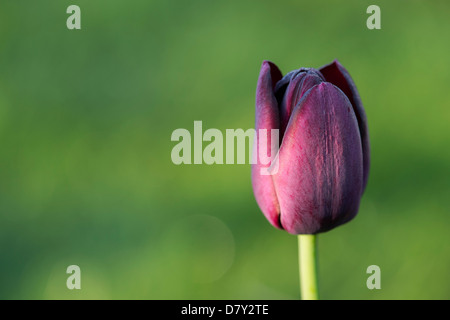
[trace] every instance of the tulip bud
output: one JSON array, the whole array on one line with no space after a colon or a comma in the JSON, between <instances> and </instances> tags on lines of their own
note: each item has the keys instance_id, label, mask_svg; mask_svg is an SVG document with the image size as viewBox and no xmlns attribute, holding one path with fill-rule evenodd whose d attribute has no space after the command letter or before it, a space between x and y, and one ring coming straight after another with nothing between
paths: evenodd
<instances>
[{"instance_id":1,"label":"tulip bud","mask_svg":"<svg viewBox=\"0 0 450 320\"><path fill-rule=\"evenodd\" d=\"M259 129L279 130L280 146L277 154L267 166L276 164L278 168L277 172L271 175L261 175L260 170L263 166L259 161L252 165L252 184L256 200L263 213L272 225L293 234L314 234L327 231L348 221L355 217L358 211L360 199L367 183L370 158L368 133L366 116L357 90L348 72L336 61L319 69L303 68L290 72L283 77L276 65L264 60L261 69L256 90L256 114L255 127L257 134L254 151L256 150ZM271 137L267 137L268 145Z\"/></svg>"}]
</instances>

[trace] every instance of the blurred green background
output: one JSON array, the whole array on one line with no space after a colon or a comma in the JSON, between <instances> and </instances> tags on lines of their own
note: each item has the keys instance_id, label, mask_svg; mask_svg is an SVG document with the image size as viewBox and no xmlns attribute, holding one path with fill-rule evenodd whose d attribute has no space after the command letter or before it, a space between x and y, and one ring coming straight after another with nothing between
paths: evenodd
<instances>
[{"instance_id":1,"label":"blurred green background","mask_svg":"<svg viewBox=\"0 0 450 320\"><path fill-rule=\"evenodd\" d=\"M261 61L269 58L285 72L302 67L319 67L337 58L349 70L358 87L367 112L372 150L372 163L369 182L357 217L352 222L319 236L320 291L322 299L450 299L450 180L450 66L448 62L450 25L448 1L376 1L381 8L382 30L368 30L366 25L368 1L249 1L245 0L211 1L86 1L15 1L1 0L0 11L0 299L299 299L296 237L269 226L256 204L250 183L250 165L174 165L171 161L172 131L180 127L192 131L194 120L203 120L203 129L252 128L254 119L254 94ZM67 8L71 3L81 6L82 30L66 29ZM66 267L72 264L81 266L81 290L66 289ZM381 267L381 290L366 289L366 268L373 263Z\"/></svg>"}]
</instances>

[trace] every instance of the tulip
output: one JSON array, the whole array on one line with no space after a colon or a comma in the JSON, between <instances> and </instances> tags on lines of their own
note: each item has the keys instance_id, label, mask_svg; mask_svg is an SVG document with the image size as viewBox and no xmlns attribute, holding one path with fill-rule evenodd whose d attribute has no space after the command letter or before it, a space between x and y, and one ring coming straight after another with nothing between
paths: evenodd
<instances>
[{"instance_id":1,"label":"tulip","mask_svg":"<svg viewBox=\"0 0 450 320\"><path fill-rule=\"evenodd\" d=\"M268 167L276 161L279 169L275 175L260 175L260 168L265 165L258 162L252 166L252 183L255 197L262 211L271 224L293 234L314 234L327 231L349 221L357 215L360 199L367 183L369 167L369 143L366 116L357 90L349 74L339 62L335 61L317 70L312 68L303 68L290 72L283 77L276 65L268 61L263 61L257 86L256 99L256 130L258 139L258 129L279 129L280 147L277 155Z\"/></svg>"},{"instance_id":2,"label":"tulip","mask_svg":"<svg viewBox=\"0 0 450 320\"><path fill-rule=\"evenodd\" d=\"M367 184L370 161L370 151L366 116L356 87L348 72L336 59L335 61L318 69L303 68L290 72L283 77L281 72L273 62L263 61L258 81L256 93L256 136L254 150L257 150L258 142L264 134L279 129L279 149L275 155L271 154L271 161L267 163L258 161L252 165L252 184L256 200L263 213L272 225L293 234L299 235L299 257L302 299L317 299L316 244L316 234L330 230L353 219L357 214L361 197ZM267 142L266 151L273 145L268 134L263 141ZM261 174L263 168L272 175Z\"/></svg>"}]
</instances>

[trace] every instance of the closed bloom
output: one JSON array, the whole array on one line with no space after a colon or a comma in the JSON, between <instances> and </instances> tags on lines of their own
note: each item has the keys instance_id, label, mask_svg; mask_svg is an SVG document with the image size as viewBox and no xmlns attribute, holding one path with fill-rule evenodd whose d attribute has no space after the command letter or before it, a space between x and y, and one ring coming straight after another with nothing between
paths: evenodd
<instances>
[{"instance_id":1,"label":"closed bloom","mask_svg":"<svg viewBox=\"0 0 450 320\"><path fill-rule=\"evenodd\" d=\"M256 130L255 149L262 131L274 129L279 129L280 148L271 163L263 164L259 161L252 165L252 184L256 200L263 213L272 225L293 234L314 234L327 231L348 221L355 217L358 211L360 199L367 183L370 160L369 141L366 116L357 89L345 68L337 60L319 69L303 68L290 72L283 77L277 66L271 62L263 61L256 90ZM276 161L278 171L271 175L261 175L261 168L273 166ZM272 143L268 134L266 144Z\"/></svg>"}]
</instances>

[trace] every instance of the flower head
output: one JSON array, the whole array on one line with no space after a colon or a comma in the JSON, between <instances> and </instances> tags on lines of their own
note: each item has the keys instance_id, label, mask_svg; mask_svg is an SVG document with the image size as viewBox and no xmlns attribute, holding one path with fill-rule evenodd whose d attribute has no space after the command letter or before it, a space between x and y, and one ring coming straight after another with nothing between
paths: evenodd
<instances>
[{"instance_id":1,"label":"flower head","mask_svg":"<svg viewBox=\"0 0 450 320\"><path fill-rule=\"evenodd\" d=\"M270 164L256 163L252 165L252 184L256 200L264 214L271 224L294 234L312 234L327 231L354 218L358 211L360 199L367 183L370 158L368 131L365 113L357 90L349 74L339 62L335 61L317 70L312 68L303 68L290 72L283 77L277 66L271 62L265 60L262 65L256 91L256 122L257 144L261 134L259 129L279 129L280 148ZM269 167L277 164L278 171L271 175L262 175L260 171L261 167ZM271 137L266 137L268 145Z\"/></svg>"}]
</instances>

